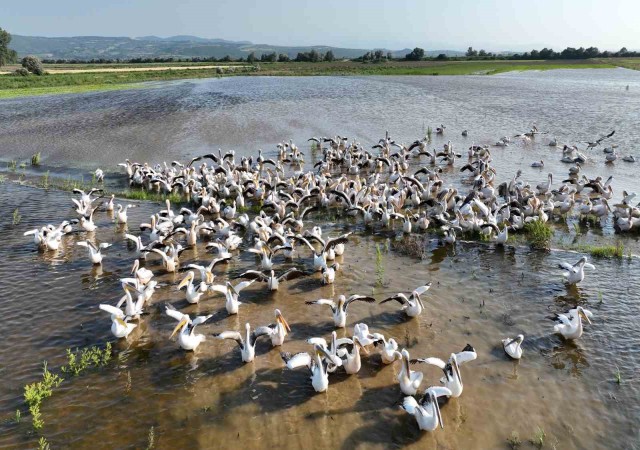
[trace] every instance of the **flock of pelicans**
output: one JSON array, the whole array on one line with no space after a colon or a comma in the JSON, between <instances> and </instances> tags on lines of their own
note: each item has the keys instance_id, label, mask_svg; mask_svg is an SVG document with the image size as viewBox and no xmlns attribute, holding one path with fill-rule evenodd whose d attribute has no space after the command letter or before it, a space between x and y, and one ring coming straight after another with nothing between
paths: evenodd
<instances>
[{"instance_id":1,"label":"flock of pelicans","mask_svg":"<svg viewBox=\"0 0 640 450\"><path fill-rule=\"evenodd\" d=\"M343 137L312 139L314 150L322 155L313 170L303 171L304 155L291 141L278 145L278 158L268 159L263 156L237 158L234 152L201 155L184 164L176 162L154 166L127 161L120 165L126 170L132 187L182 195L196 209L173 210L169 202L140 227L141 235L126 234L135 257L131 277L121 279L123 294L117 304L100 304L100 309L110 314L112 334L118 338L128 338L157 287L153 272L142 266L152 257L161 259L164 272L187 271L177 287L191 305L214 293L224 295L227 314L240 314L242 291L254 283L262 283L268 291L277 290L281 282L320 271L322 284L332 284L341 271L335 259L346 252L351 233L328 237L320 227L305 224L309 216L323 210L336 209L368 228L391 227L399 221L403 233L442 231L442 245L454 245L457 233L477 232L503 246L511 233L522 229L528 222L541 221L576 210L580 216L592 215L606 220L612 211L615 227L624 232L640 225L640 208L631 204L635 194L623 193L623 199L611 208L608 202L614 194L610 179L580 177L580 165L574 166L563 183L554 186L551 173L546 181L534 187L522 182L520 171L500 184L496 179L496 171L492 166L492 150L487 146L471 146L460 170L469 188L464 193L445 185L440 176L445 166L452 166L462 157L449 141L440 151L428 151L428 139L417 140L408 147L395 142L387 135L375 146L376 154ZM357 323L350 338L309 337L310 353L280 353L288 369L306 367L310 371L312 387L319 393L328 390L329 376L341 368L350 375L360 371L362 353L378 347L383 364L400 363L398 382L404 396L403 408L415 417L420 429L433 431L442 424L438 398L461 396L463 386L460 366L478 357L471 344L444 360L433 357L414 359L393 338L370 330L365 323ZM105 200L99 188L88 191L74 190L80 197L72 199L79 218L25 232L44 250L57 250L63 235L76 230L87 232L88 239L76 244L86 248L92 264L100 264L108 244L88 240L97 227L92 218L97 210L111 211L116 223L127 224L130 205L114 204L114 196ZM291 327L280 310L276 308L274 324L252 328L248 322L242 330L226 331L213 336L236 341L243 362L253 361L257 342L263 338L275 346L282 346ZM178 322L171 335L184 350L194 351L206 338L195 330L213 316L189 316L167 303L166 314ZM377 301L370 296L356 294L307 302L309 306L330 309L335 328L345 328L351 303ZM583 319L591 324L592 313L580 306L558 316L554 331L567 339L579 339L583 333ZM241 247L256 255L256 267L241 274L238 279L215 282L214 267L234 261ZM409 320L423 313L423 299L432 284L428 283L385 299L381 303L396 302ZM215 256L209 264L181 264L181 252L203 240ZM442 370L441 386L430 386L416 399L424 375L410 366L419 363L434 365ZM585 268L595 268L582 256L576 264L561 263L568 284L581 283ZM507 356L520 360L524 335L501 340ZM287 261L309 255L307 270L296 268L278 272L276 258ZM253 218L243 212L249 203L261 209ZM530 139L540 132L535 128L519 137ZM428 163L412 171L408 162L422 163L426 157ZM293 167L285 176L285 164ZM444 125L436 133L444 133Z\"/></svg>"}]
</instances>

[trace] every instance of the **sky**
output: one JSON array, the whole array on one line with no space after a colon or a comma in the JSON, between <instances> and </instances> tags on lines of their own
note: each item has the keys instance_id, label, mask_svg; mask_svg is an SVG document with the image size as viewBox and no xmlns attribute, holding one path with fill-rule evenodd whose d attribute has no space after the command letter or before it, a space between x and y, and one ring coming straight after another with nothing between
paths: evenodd
<instances>
[{"instance_id":1,"label":"sky","mask_svg":"<svg viewBox=\"0 0 640 450\"><path fill-rule=\"evenodd\" d=\"M617 50L625 45L628 49L640 49L640 32L637 27L640 8L640 0L437 0L320 0L54 0L4 1L0 1L0 26L14 34L37 36L168 36L185 34L274 45L329 45L339 47L397 49L419 47L426 49L466 50L468 46L489 51L539 49L545 47L561 50L566 47L595 46L602 50Z\"/></svg>"}]
</instances>

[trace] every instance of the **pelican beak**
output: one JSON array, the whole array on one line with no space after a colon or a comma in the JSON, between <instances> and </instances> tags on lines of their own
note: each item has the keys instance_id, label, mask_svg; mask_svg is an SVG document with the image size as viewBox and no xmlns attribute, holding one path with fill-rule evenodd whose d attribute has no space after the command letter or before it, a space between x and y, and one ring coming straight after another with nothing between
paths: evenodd
<instances>
[{"instance_id":1,"label":"pelican beak","mask_svg":"<svg viewBox=\"0 0 640 450\"><path fill-rule=\"evenodd\" d=\"M186 274L188 275L182 280L178 286L178 290L179 290L188 285L192 278L190 274Z\"/></svg>"},{"instance_id":2,"label":"pelican beak","mask_svg":"<svg viewBox=\"0 0 640 450\"><path fill-rule=\"evenodd\" d=\"M586 321L590 324L592 324L592 323L587 315L581 310L580 309L580 313Z\"/></svg>"},{"instance_id":3,"label":"pelican beak","mask_svg":"<svg viewBox=\"0 0 640 450\"><path fill-rule=\"evenodd\" d=\"M286 332L291 332L290 326L286 320L280 312L278 312L276 319L281 325L285 328Z\"/></svg>"},{"instance_id":4,"label":"pelican beak","mask_svg":"<svg viewBox=\"0 0 640 450\"><path fill-rule=\"evenodd\" d=\"M124 320L118 317L117 319L116 317L116 321L121 325L126 327L127 324L126 323Z\"/></svg>"},{"instance_id":5,"label":"pelican beak","mask_svg":"<svg viewBox=\"0 0 640 450\"><path fill-rule=\"evenodd\" d=\"M208 271L206 273L206 280L207 284L212 284L215 278L212 272Z\"/></svg>"},{"instance_id":6,"label":"pelican beak","mask_svg":"<svg viewBox=\"0 0 640 450\"><path fill-rule=\"evenodd\" d=\"M435 409L438 419L441 429L444 429L444 426L438 401L438 399L436 395L432 393L431 395L433 402L434 400L434 405Z\"/></svg>"},{"instance_id":7,"label":"pelican beak","mask_svg":"<svg viewBox=\"0 0 640 450\"><path fill-rule=\"evenodd\" d=\"M187 323L187 318L183 318L174 329L170 337L170 339L172 339L176 333L184 327Z\"/></svg>"},{"instance_id":8,"label":"pelican beak","mask_svg":"<svg viewBox=\"0 0 640 450\"><path fill-rule=\"evenodd\" d=\"M358 339L354 339L354 343L359 347L359 349L367 355L369 354L369 352L361 343Z\"/></svg>"},{"instance_id":9,"label":"pelican beak","mask_svg":"<svg viewBox=\"0 0 640 450\"><path fill-rule=\"evenodd\" d=\"M137 258L133 265L132 269L130 273L132 274L136 272L139 267L139 261Z\"/></svg>"},{"instance_id":10,"label":"pelican beak","mask_svg":"<svg viewBox=\"0 0 640 450\"><path fill-rule=\"evenodd\" d=\"M453 361L452 367L453 365L454 370L457 375L461 385L462 383L462 379L458 363L456 358L454 356L453 359L452 357Z\"/></svg>"},{"instance_id":11,"label":"pelican beak","mask_svg":"<svg viewBox=\"0 0 640 450\"><path fill-rule=\"evenodd\" d=\"M422 301L419 295L416 295L416 298L422 309L425 309L424 303Z\"/></svg>"}]
</instances>

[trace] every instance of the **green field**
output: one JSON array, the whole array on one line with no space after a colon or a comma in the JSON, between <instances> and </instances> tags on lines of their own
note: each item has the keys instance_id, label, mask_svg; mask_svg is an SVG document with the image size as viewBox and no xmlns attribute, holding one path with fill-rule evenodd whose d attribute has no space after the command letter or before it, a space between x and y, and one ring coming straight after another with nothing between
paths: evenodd
<instances>
[{"instance_id":1,"label":"green field","mask_svg":"<svg viewBox=\"0 0 640 450\"><path fill-rule=\"evenodd\" d=\"M25 77L8 74L0 75L0 98L10 98L22 96L81 92L100 90L125 89L130 88L137 83L148 81L203 78L237 75L288 76L355 76L378 75L489 75L513 71L568 69L589 69L624 67L632 69L640 69L640 58L610 58L612 59L557 61L505 61L501 60L473 61L395 61L379 63L363 63L351 61L343 61L312 63L289 62L285 63L258 63L251 67L235 67L232 72L227 68L222 75L215 69L196 68L185 70L166 70L127 72L52 74L41 76L32 75ZM99 68L125 69L131 67L146 67L142 64L103 65L46 65L45 70L66 69L87 70ZM196 67L204 64L170 63L149 66L169 67L178 65Z\"/></svg>"}]
</instances>

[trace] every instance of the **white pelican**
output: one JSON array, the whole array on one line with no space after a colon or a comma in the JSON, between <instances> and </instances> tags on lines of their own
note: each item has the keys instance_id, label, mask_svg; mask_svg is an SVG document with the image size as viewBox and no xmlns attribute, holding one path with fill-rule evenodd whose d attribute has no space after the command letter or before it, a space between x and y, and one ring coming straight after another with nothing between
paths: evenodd
<instances>
[{"instance_id":1,"label":"white pelican","mask_svg":"<svg viewBox=\"0 0 640 450\"><path fill-rule=\"evenodd\" d=\"M339 328L344 328L346 324L347 309L350 304L355 301L364 301L368 303L376 302L374 298L355 294L351 296L347 299L344 295L339 295L337 304L331 299L321 299L314 301L310 301L304 302L308 305L328 305L331 309L335 326Z\"/></svg>"},{"instance_id":2,"label":"white pelican","mask_svg":"<svg viewBox=\"0 0 640 450\"><path fill-rule=\"evenodd\" d=\"M145 285L149 282L154 275L150 270L140 266L140 261L136 258L132 267L131 273L136 275L135 276L139 284Z\"/></svg>"},{"instance_id":3,"label":"white pelican","mask_svg":"<svg viewBox=\"0 0 640 450\"><path fill-rule=\"evenodd\" d=\"M182 313L178 311L172 305L166 304L166 314L178 321L178 325L174 329L170 337L170 340L179 331L178 342L181 348L188 351L195 351L199 344L207 339L204 334L195 334L196 327L204 323L212 317L212 315L202 316L198 316L193 319L187 314Z\"/></svg>"},{"instance_id":4,"label":"white pelican","mask_svg":"<svg viewBox=\"0 0 640 450\"><path fill-rule=\"evenodd\" d=\"M374 334L370 334L368 325L365 323L358 323L354 325L354 331L353 333L354 337L357 337L362 346L368 346L375 343L377 339L381 336L379 333Z\"/></svg>"},{"instance_id":5,"label":"white pelican","mask_svg":"<svg viewBox=\"0 0 640 450\"><path fill-rule=\"evenodd\" d=\"M582 316L590 325L591 323L590 318L594 316L591 311L584 309L581 305L576 308L568 311L567 315L561 314L557 315L556 320L558 320L562 323L554 325L554 332L562 335L565 339L570 340L581 338L583 331Z\"/></svg>"},{"instance_id":6,"label":"white pelican","mask_svg":"<svg viewBox=\"0 0 640 450\"><path fill-rule=\"evenodd\" d=\"M215 276L212 272L213 268L220 263L226 263L231 260L231 257L223 257L219 258L214 258L208 266L204 266L195 264L190 264L185 267L192 268L197 270L200 272L201 282L204 282L210 284L215 280Z\"/></svg>"},{"instance_id":7,"label":"white pelican","mask_svg":"<svg viewBox=\"0 0 640 450\"><path fill-rule=\"evenodd\" d=\"M165 252L159 249L155 248L151 250L151 251L161 256L163 264L163 266L167 272L172 273L177 270L177 266L176 261L174 257L170 256Z\"/></svg>"},{"instance_id":8,"label":"white pelican","mask_svg":"<svg viewBox=\"0 0 640 450\"><path fill-rule=\"evenodd\" d=\"M402 310L410 317L415 317L421 314L424 308L424 305L420 297L423 294L431 287L431 281L425 285L420 286L414 290L408 298L404 293L399 293L380 302L381 304L390 301L394 300L402 305Z\"/></svg>"},{"instance_id":9,"label":"white pelican","mask_svg":"<svg viewBox=\"0 0 640 450\"><path fill-rule=\"evenodd\" d=\"M195 304L199 302L203 295L207 292L208 288L205 282L200 282L197 287L193 283L195 276L194 271L189 271L179 284L177 289L179 290L186 286L186 299L188 303Z\"/></svg>"},{"instance_id":10,"label":"white pelican","mask_svg":"<svg viewBox=\"0 0 640 450\"><path fill-rule=\"evenodd\" d=\"M578 262L573 265L565 262L560 262L559 267L567 271L563 275L571 285L580 283L584 278L584 268L596 269L594 265L587 263L587 256L582 256Z\"/></svg>"},{"instance_id":11,"label":"white pelican","mask_svg":"<svg viewBox=\"0 0 640 450\"><path fill-rule=\"evenodd\" d=\"M308 237L318 241L322 247L320 251L316 251L312 244L304 237L298 234L294 237L296 241L301 242L308 246L311 250L313 254L313 266L315 271L321 271L326 265L326 261L335 259L336 252L335 248L340 244L344 245L348 240L350 232L335 238L324 241L321 237L316 234L311 233L307 235Z\"/></svg>"},{"instance_id":12,"label":"white pelican","mask_svg":"<svg viewBox=\"0 0 640 450\"><path fill-rule=\"evenodd\" d=\"M524 335L520 334L512 339L503 339L502 344L506 354L511 358L516 360L521 359L523 352L521 345L524 339Z\"/></svg>"},{"instance_id":13,"label":"white pelican","mask_svg":"<svg viewBox=\"0 0 640 450\"><path fill-rule=\"evenodd\" d=\"M238 276L238 278L247 278L267 283L267 289L270 291L278 290L280 281L294 279L306 275L304 272L296 268L292 268L276 277L273 269L268 274L263 272L252 270L246 271Z\"/></svg>"},{"instance_id":14,"label":"white pelican","mask_svg":"<svg viewBox=\"0 0 640 450\"><path fill-rule=\"evenodd\" d=\"M335 280L335 276L337 271L340 267L338 263L334 263L334 264L330 266L326 266L322 267L321 271L322 273L322 283L326 285L327 284L333 284Z\"/></svg>"},{"instance_id":15,"label":"white pelican","mask_svg":"<svg viewBox=\"0 0 640 450\"><path fill-rule=\"evenodd\" d=\"M135 206L136 205L128 204L124 206L124 207L120 204L117 205L117 210L115 214L115 220L116 224L126 224L128 220L127 210L130 208L134 208Z\"/></svg>"},{"instance_id":16,"label":"white pelican","mask_svg":"<svg viewBox=\"0 0 640 450\"><path fill-rule=\"evenodd\" d=\"M321 355L328 359L330 356L327 352L327 350L316 344L314 347L315 352L313 357L305 352L294 354L282 352L280 357L285 361L287 369L294 369L298 367L306 366L311 371L311 382L313 387L316 392L325 392L328 388L329 382L327 368L328 363L322 359Z\"/></svg>"},{"instance_id":17,"label":"white pelican","mask_svg":"<svg viewBox=\"0 0 640 450\"><path fill-rule=\"evenodd\" d=\"M377 340L373 342L376 347L382 346L380 353L383 364L390 364L396 361L402 355L397 351L398 347L397 342L392 338L386 339L383 334L378 333L373 334Z\"/></svg>"},{"instance_id":18,"label":"white pelican","mask_svg":"<svg viewBox=\"0 0 640 450\"><path fill-rule=\"evenodd\" d=\"M103 206L105 210L105 211L110 212L114 211L114 202L115 196L113 193L109 199L109 200L103 202Z\"/></svg>"},{"instance_id":19,"label":"white pelican","mask_svg":"<svg viewBox=\"0 0 640 450\"><path fill-rule=\"evenodd\" d=\"M227 281L225 285L211 285L209 288L210 290L224 294L226 298L226 302L225 306L228 314L233 315L238 313L239 307L241 303L239 300L239 294L241 291L255 282L255 280L250 280L238 283L235 287L231 285L231 283Z\"/></svg>"},{"instance_id":20,"label":"white pelican","mask_svg":"<svg viewBox=\"0 0 640 450\"><path fill-rule=\"evenodd\" d=\"M406 395L415 395L423 379L424 375L422 372L416 371L412 371L409 366L410 358L409 352L404 348L401 353L398 354L397 359L401 360L401 369L397 377L398 383L399 381L401 391Z\"/></svg>"},{"instance_id":21,"label":"white pelican","mask_svg":"<svg viewBox=\"0 0 640 450\"><path fill-rule=\"evenodd\" d=\"M622 160L626 162L630 162L632 163L636 162L636 158L633 155L623 156Z\"/></svg>"},{"instance_id":22,"label":"white pelican","mask_svg":"<svg viewBox=\"0 0 640 450\"><path fill-rule=\"evenodd\" d=\"M94 173L94 176L96 180L96 182L100 183L104 181L104 173L102 169L98 168L97 168Z\"/></svg>"},{"instance_id":23,"label":"white pelican","mask_svg":"<svg viewBox=\"0 0 640 450\"><path fill-rule=\"evenodd\" d=\"M125 303L125 315L132 319L139 319L143 312L143 307L146 300L144 292L138 290L126 282L121 280L125 294L116 305L117 308L121 308L122 304ZM132 293L136 293L137 297L136 302L133 301Z\"/></svg>"},{"instance_id":24,"label":"white pelican","mask_svg":"<svg viewBox=\"0 0 640 450\"><path fill-rule=\"evenodd\" d=\"M538 161L534 161L531 165L531 167L536 168L543 168L544 166L544 161L542 160Z\"/></svg>"},{"instance_id":25,"label":"white pelican","mask_svg":"<svg viewBox=\"0 0 640 450\"><path fill-rule=\"evenodd\" d=\"M413 396L406 396L401 407L410 414L414 416L420 430L433 432L439 426L444 429L444 426L438 402L438 397L443 396L451 396L451 391L445 387L429 387L422 398L419 403Z\"/></svg>"},{"instance_id":26,"label":"white pelican","mask_svg":"<svg viewBox=\"0 0 640 450\"><path fill-rule=\"evenodd\" d=\"M243 337L239 331L226 331L213 335L219 339L228 339L235 340L239 346L241 353L242 362L250 362L254 360L255 356L255 348L257 340L260 336L268 336L268 331L264 328L262 330L259 328L252 333L251 328L249 323L245 323L245 337Z\"/></svg>"},{"instance_id":27,"label":"white pelican","mask_svg":"<svg viewBox=\"0 0 640 450\"><path fill-rule=\"evenodd\" d=\"M275 323L265 326L256 328L256 333L262 333L264 330L271 340L272 346L281 346L283 343L286 336L291 330L287 322L279 309L275 309Z\"/></svg>"},{"instance_id":28,"label":"white pelican","mask_svg":"<svg viewBox=\"0 0 640 450\"><path fill-rule=\"evenodd\" d=\"M447 363L438 358L432 357L421 359L412 360L412 363L424 363L434 365L442 369L444 373L444 377L441 378L440 382L451 391L451 397L459 397L463 390L463 385L459 366L466 362L474 360L478 357L475 350L471 345L468 344L460 353L452 353Z\"/></svg>"},{"instance_id":29,"label":"white pelican","mask_svg":"<svg viewBox=\"0 0 640 450\"><path fill-rule=\"evenodd\" d=\"M90 257L91 262L95 265L102 263L103 256L101 250L105 249L111 246L113 244L105 243L101 243L96 248L95 244L90 241L81 241L76 243L78 246L86 247L89 251Z\"/></svg>"},{"instance_id":30,"label":"white pelican","mask_svg":"<svg viewBox=\"0 0 640 450\"><path fill-rule=\"evenodd\" d=\"M361 350L367 354L369 353L361 342L358 336L354 336L351 340L351 344L352 348L346 352L342 358L343 360L342 364L347 374L355 374L359 372L361 368L361 357L360 352Z\"/></svg>"},{"instance_id":31,"label":"white pelican","mask_svg":"<svg viewBox=\"0 0 640 450\"><path fill-rule=\"evenodd\" d=\"M102 310L108 312L111 316L112 323L111 330L112 334L117 338L127 338L128 336L133 330L137 326L136 324L128 323L129 317L125 315L123 311L119 308L115 307L111 305L104 304L100 304L99 307Z\"/></svg>"},{"instance_id":32,"label":"white pelican","mask_svg":"<svg viewBox=\"0 0 640 450\"><path fill-rule=\"evenodd\" d=\"M97 208L97 207L93 209L92 208L88 215L82 215L79 220L80 225L84 230L88 232L92 232L96 230L98 228L97 227L93 221L93 214Z\"/></svg>"}]
</instances>

